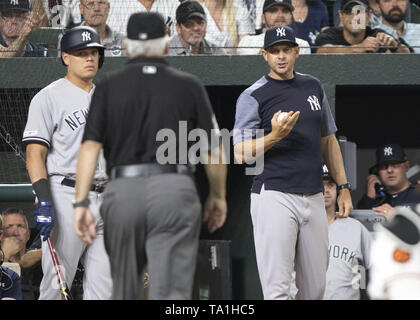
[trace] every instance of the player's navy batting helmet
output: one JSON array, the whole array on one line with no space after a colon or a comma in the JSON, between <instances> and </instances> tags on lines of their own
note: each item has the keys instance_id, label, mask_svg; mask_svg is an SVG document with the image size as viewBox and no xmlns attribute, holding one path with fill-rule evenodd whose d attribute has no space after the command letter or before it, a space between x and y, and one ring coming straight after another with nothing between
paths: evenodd
<instances>
[{"instance_id":1,"label":"player's navy batting helmet","mask_svg":"<svg viewBox=\"0 0 420 320\"><path fill-rule=\"evenodd\" d=\"M100 39L98 34L93 28L85 26L80 26L71 29L64 34L61 39L60 44L60 48L61 52L69 52L81 49L94 47L98 48L99 54L99 68L101 68L103 64L105 55L105 47L100 44ZM66 65L62 58L61 59L63 65Z\"/></svg>"}]
</instances>

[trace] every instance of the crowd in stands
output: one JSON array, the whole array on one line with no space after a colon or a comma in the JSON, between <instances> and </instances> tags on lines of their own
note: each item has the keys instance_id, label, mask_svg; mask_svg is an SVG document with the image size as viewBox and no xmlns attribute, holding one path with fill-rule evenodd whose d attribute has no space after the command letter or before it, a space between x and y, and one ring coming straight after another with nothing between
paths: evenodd
<instances>
[{"instance_id":1,"label":"crowd in stands","mask_svg":"<svg viewBox=\"0 0 420 320\"><path fill-rule=\"evenodd\" d=\"M295 30L301 50L301 54L318 53L403 53L420 53L420 10L418 1L410 0L166 0L0 0L0 57L47 57L51 55L46 47L30 41L30 37L38 28L68 28L80 25L88 25L97 30L105 47L107 56L124 56L124 41L128 17L135 12L160 12L166 21L168 36L172 37L169 55L191 55L258 54L262 46L262 40L267 29L282 25L290 26Z\"/></svg>"}]
</instances>

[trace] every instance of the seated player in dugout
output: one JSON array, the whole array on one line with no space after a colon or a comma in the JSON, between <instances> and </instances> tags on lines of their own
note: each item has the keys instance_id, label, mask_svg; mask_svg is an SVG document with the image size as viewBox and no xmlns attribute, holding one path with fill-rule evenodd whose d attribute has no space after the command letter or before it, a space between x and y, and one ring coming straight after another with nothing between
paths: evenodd
<instances>
[{"instance_id":1,"label":"seated player in dugout","mask_svg":"<svg viewBox=\"0 0 420 320\"><path fill-rule=\"evenodd\" d=\"M420 203L420 193L416 188L418 183L411 183L407 177L407 173L410 165L404 150L399 144L386 144L376 149L376 164L370 168L366 181L366 192L359 201L357 205L357 209L371 209L375 211L377 215L381 215L389 219L393 212L393 208L397 206Z\"/></svg>"},{"instance_id":2,"label":"seated player in dugout","mask_svg":"<svg viewBox=\"0 0 420 320\"><path fill-rule=\"evenodd\" d=\"M339 14L342 26L334 27L329 28L318 35L315 41L316 53L410 53L410 49L402 42L396 40L391 36L380 29L371 29L368 24L371 15L371 11L368 0L343 0L341 10L339 10Z\"/></svg>"},{"instance_id":3,"label":"seated player in dugout","mask_svg":"<svg viewBox=\"0 0 420 320\"><path fill-rule=\"evenodd\" d=\"M49 56L47 49L40 45L29 42L28 37L43 24L46 14L42 6L32 7L30 0L21 0L17 1L5 0L0 0L0 58L17 57L45 57Z\"/></svg>"},{"instance_id":4,"label":"seated player in dugout","mask_svg":"<svg viewBox=\"0 0 420 320\"><path fill-rule=\"evenodd\" d=\"M368 230L358 221L350 217L344 218L337 218L337 184L329 173L327 168L324 164L323 169L323 179L325 208L327 216L329 245L328 249L329 257L329 263L327 272L325 293L323 299L326 300L358 300L366 297L366 293L368 274L371 265L370 258L371 236Z\"/></svg>"}]
</instances>

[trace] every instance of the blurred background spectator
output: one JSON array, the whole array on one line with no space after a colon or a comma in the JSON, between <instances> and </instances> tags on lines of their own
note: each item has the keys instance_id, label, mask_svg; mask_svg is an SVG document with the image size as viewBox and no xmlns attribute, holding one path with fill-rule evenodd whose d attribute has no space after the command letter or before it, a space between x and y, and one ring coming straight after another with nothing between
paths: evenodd
<instances>
[{"instance_id":1,"label":"blurred background spectator","mask_svg":"<svg viewBox=\"0 0 420 320\"><path fill-rule=\"evenodd\" d=\"M238 45L237 53L243 55L254 55L258 54L263 46L265 33L267 29L278 26L289 26L293 27L293 7L290 0L265 0L261 20L264 25L263 33L256 35L248 35L242 38ZM299 54L311 54L311 49L309 43L301 38L295 38L300 48Z\"/></svg>"},{"instance_id":2,"label":"blurred background spectator","mask_svg":"<svg viewBox=\"0 0 420 320\"><path fill-rule=\"evenodd\" d=\"M105 56L121 56L123 53L123 43L124 35L118 32L114 32L107 24L107 21L110 9L110 4L108 0L80 0L79 8L83 19L82 25L85 25L91 27L96 30L100 38L101 44L105 46Z\"/></svg>"},{"instance_id":3,"label":"blurred background spectator","mask_svg":"<svg viewBox=\"0 0 420 320\"><path fill-rule=\"evenodd\" d=\"M321 0L292 0L292 4L294 8L293 15L295 23L296 36L302 39L307 41L311 46L315 45L315 40L320 32L326 30L329 26L329 21L327 8Z\"/></svg>"},{"instance_id":4,"label":"blurred background spectator","mask_svg":"<svg viewBox=\"0 0 420 320\"><path fill-rule=\"evenodd\" d=\"M203 5L207 19L207 32L206 39L217 46L225 48L227 53L232 54L236 53L236 48L240 40L245 36L251 34L255 34L255 24L245 3L241 0L199 0Z\"/></svg>"},{"instance_id":5,"label":"blurred background spectator","mask_svg":"<svg viewBox=\"0 0 420 320\"><path fill-rule=\"evenodd\" d=\"M420 24L412 23L407 23L404 19L407 13L407 9L409 8L409 4L408 0L376 0L382 18L380 23L374 28L379 28L393 36L396 40L404 42L407 45L411 47L414 52L420 53Z\"/></svg>"},{"instance_id":6,"label":"blurred background spectator","mask_svg":"<svg viewBox=\"0 0 420 320\"><path fill-rule=\"evenodd\" d=\"M410 53L408 47L394 39L393 37L385 33L380 29L373 29L367 26L371 12L370 13L369 5L367 0L344 0L342 3L342 8L339 12L342 26L329 28L318 35L315 42L315 52L320 53L369 53L378 52L383 53L387 52L404 53Z\"/></svg>"},{"instance_id":7,"label":"blurred background spectator","mask_svg":"<svg viewBox=\"0 0 420 320\"><path fill-rule=\"evenodd\" d=\"M176 11L176 33L172 38L169 44L169 51L168 55L191 55L204 54L211 55L218 54L226 54L225 49L217 47L213 44L205 39L207 24L207 19L203 7L196 1L183 1L178 7Z\"/></svg>"},{"instance_id":8,"label":"blurred background spectator","mask_svg":"<svg viewBox=\"0 0 420 320\"><path fill-rule=\"evenodd\" d=\"M27 219L23 211L18 208L8 208L1 213L1 219L3 227L3 235L1 241L1 246L3 250L8 252L8 261L12 263L16 263L20 269L21 287L22 295L24 300L37 300L39 296L39 286L42 278L41 255L42 257L41 245L41 241L39 236L34 237L34 240L29 247L30 231Z\"/></svg>"},{"instance_id":9,"label":"blurred background spectator","mask_svg":"<svg viewBox=\"0 0 420 320\"><path fill-rule=\"evenodd\" d=\"M21 281L18 273L10 269L5 266L8 262L10 258L14 253L9 251L9 248L3 248L2 244L3 240L3 236L2 219L0 219L0 300L22 300Z\"/></svg>"},{"instance_id":10,"label":"blurred background spectator","mask_svg":"<svg viewBox=\"0 0 420 320\"><path fill-rule=\"evenodd\" d=\"M52 27L59 28L70 28L78 25L82 22L81 18L81 14L79 10L79 0L31 0L38 2L42 1L43 6L47 14L48 20L48 25Z\"/></svg>"},{"instance_id":11,"label":"blurred background spectator","mask_svg":"<svg viewBox=\"0 0 420 320\"><path fill-rule=\"evenodd\" d=\"M110 5L111 7L108 20L109 27L114 31L126 35L126 32L128 20L131 14L138 12L158 12L163 16L166 24L171 35L174 33L175 15L176 9L179 4L179 0L109 0Z\"/></svg>"},{"instance_id":12,"label":"blurred background spectator","mask_svg":"<svg viewBox=\"0 0 420 320\"><path fill-rule=\"evenodd\" d=\"M42 46L32 43L27 40L31 33L35 31L44 22L45 12L43 11L33 11L29 0L21 0L17 1L5 0L0 0L0 57L44 57L48 56L47 50Z\"/></svg>"}]
</instances>

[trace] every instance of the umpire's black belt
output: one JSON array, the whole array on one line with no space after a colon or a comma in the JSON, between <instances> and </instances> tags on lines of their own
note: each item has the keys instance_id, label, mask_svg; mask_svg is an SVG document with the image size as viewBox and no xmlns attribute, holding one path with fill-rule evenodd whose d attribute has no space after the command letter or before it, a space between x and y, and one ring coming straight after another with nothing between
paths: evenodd
<instances>
[{"instance_id":1,"label":"umpire's black belt","mask_svg":"<svg viewBox=\"0 0 420 320\"><path fill-rule=\"evenodd\" d=\"M162 165L154 163L148 163L146 164L140 164L117 166L113 167L110 172L109 179L122 178L147 177L160 174L172 173L187 174L191 174L191 171L188 166L184 165Z\"/></svg>"},{"instance_id":2,"label":"umpire's black belt","mask_svg":"<svg viewBox=\"0 0 420 320\"><path fill-rule=\"evenodd\" d=\"M98 193L102 193L104 191L106 183L99 183L97 184L92 184L90 190L90 191L94 191ZM62 185L75 188L76 182L74 179L64 178L61 183Z\"/></svg>"}]
</instances>

